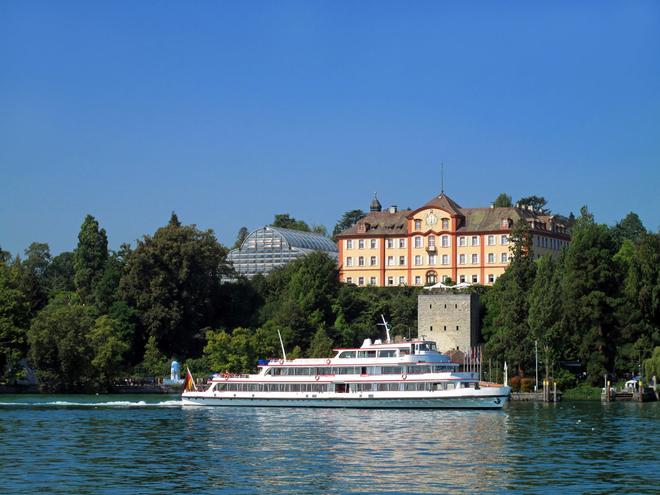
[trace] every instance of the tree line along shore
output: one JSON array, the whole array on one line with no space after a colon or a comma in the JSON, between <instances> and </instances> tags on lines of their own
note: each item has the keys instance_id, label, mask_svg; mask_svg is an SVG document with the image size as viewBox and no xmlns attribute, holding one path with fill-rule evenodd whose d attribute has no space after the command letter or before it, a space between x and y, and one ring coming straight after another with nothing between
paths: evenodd
<instances>
[{"instance_id":1,"label":"tree line along shore","mask_svg":"<svg viewBox=\"0 0 660 495\"><path fill-rule=\"evenodd\" d=\"M81 226L75 251L52 256L46 243L32 243L21 257L0 250L0 385L23 382L28 368L35 372L40 390L48 392L110 391L127 378L162 377L169 373L169 362L175 358L196 373L254 371L258 359L281 356L277 330L281 332L288 358L330 356L334 347L353 347L379 333L376 323L384 313L396 336L417 336L417 287L360 287L339 283L336 262L323 253L312 253L266 275L247 280L237 276L226 259L228 249L219 242L212 231L181 223L174 212L168 223L135 243L110 252L105 231L94 217L87 215ZM484 358L498 367L507 361L514 384L534 375L536 342L543 373L553 378L561 389L602 384L604 373L620 377L629 372L660 376L660 234L647 231L633 212L613 226L599 224L585 207L572 222L572 242L555 259L547 256L536 259L524 222L512 231L512 264L492 287L474 286L469 289L481 293ZM310 230L307 223L277 214L274 225ZM351 211L340 222L354 219L356 211ZM561 364L570 362L575 365L571 371ZM237 243L247 234L242 228Z\"/></svg>"}]
</instances>

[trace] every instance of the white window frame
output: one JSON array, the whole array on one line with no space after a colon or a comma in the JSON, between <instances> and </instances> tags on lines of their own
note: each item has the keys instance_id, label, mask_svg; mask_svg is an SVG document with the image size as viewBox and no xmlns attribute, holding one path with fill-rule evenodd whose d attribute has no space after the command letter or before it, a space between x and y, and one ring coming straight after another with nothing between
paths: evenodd
<instances>
[{"instance_id":1,"label":"white window frame","mask_svg":"<svg viewBox=\"0 0 660 495\"><path fill-rule=\"evenodd\" d=\"M358 266L362 267L365 266L365 260L364 256L359 256L358 259Z\"/></svg>"},{"instance_id":2,"label":"white window frame","mask_svg":"<svg viewBox=\"0 0 660 495\"><path fill-rule=\"evenodd\" d=\"M479 236L471 236L471 246L479 246Z\"/></svg>"},{"instance_id":3,"label":"white window frame","mask_svg":"<svg viewBox=\"0 0 660 495\"><path fill-rule=\"evenodd\" d=\"M414 247L417 248L423 248L423 238L420 236L415 236L414 239Z\"/></svg>"},{"instance_id":4,"label":"white window frame","mask_svg":"<svg viewBox=\"0 0 660 495\"><path fill-rule=\"evenodd\" d=\"M429 266L436 266L437 262L437 255L433 254L429 254L428 257L428 262Z\"/></svg>"},{"instance_id":5,"label":"white window frame","mask_svg":"<svg viewBox=\"0 0 660 495\"><path fill-rule=\"evenodd\" d=\"M488 245L491 246L496 245L496 240L494 235L488 235L487 242Z\"/></svg>"},{"instance_id":6,"label":"white window frame","mask_svg":"<svg viewBox=\"0 0 660 495\"><path fill-rule=\"evenodd\" d=\"M502 263L507 264L509 261L508 253L501 253L501 258L500 256L501 262Z\"/></svg>"},{"instance_id":7,"label":"white window frame","mask_svg":"<svg viewBox=\"0 0 660 495\"><path fill-rule=\"evenodd\" d=\"M370 259L370 266L377 266L377 257L375 256L371 256Z\"/></svg>"},{"instance_id":8,"label":"white window frame","mask_svg":"<svg viewBox=\"0 0 660 495\"><path fill-rule=\"evenodd\" d=\"M416 275L414 281L415 281L415 285L421 285L421 277L422 276Z\"/></svg>"},{"instance_id":9,"label":"white window frame","mask_svg":"<svg viewBox=\"0 0 660 495\"><path fill-rule=\"evenodd\" d=\"M344 242L346 242L346 249L352 249L353 247L353 241L352 239L348 239Z\"/></svg>"},{"instance_id":10,"label":"white window frame","mask_svg":"<svg viewBox=\"0 0 660 495\"><path fill-rule=\"evenodd\" d=\"M373 249L377 249L377 240L375 239L371 239L370 242L370 248Z\"/></svg>"},{"instance_id":11,"label":"white window frame","mask_svg":"<svg viewBox=\"0 0 660 495\"><path fill-rule=\"evenodd\" d=\"M466 255L464 254L460 254L459 257L459 264L461 265L465 265L466 263Z\"/></svg>"},{"instance_id":12,"label":"white window frame","mask_svg":"<svg viewBox=\"0 0 660 495\"><path fill-rule=\"evenodd\" d=\"M364 249L365 245L365 243L364 239L359 239L358 242L358 249Z\"/></svg>"},{"instance_id":13,"label":"white window frame","mask_svg":"<svg viewBox=\"0 0 660 495\"><path fill-rule=\"evenodd\" d=\"M474 264L479 264L479 255L475 253L474 252L471 256L471 264L476 265Z\"/></svg>"},{"instance_id":14,"label":"white window frame","mask_svg":"<svg viewBox=\"0 0 660 495\"><path fill-rule=\"evenodd\" d=\"M398 241L398 247L401 249L405 249L406 247L406 239L404 238L399 238Z\"/></svg>"},{"instance_id":15,"label":"white window frame","mask_svg":"<svg viewBox=\"0 0 660 495\"><path fill-rule=\"evenodd\" d=\"M441 237L441 246L444 247L450 247L450 238L448 235L444 235L442 236Z\"/></svg>"},{"instance_id":16,"label":"white window frame","mask_svg":"<svg viewBox=\"0 0 660 495\"><path fill-rule=\"evenodd\" d=\"M389 248L390 249L394 247L394 240L392 238L388 238L386 244L387 248Z\"/></svg>"},{"instance_id":17,"label":"white window frame","mask_svg":"<svg viewBox=\"0 0 660 495\"><path fill-rule=\"evenodd\" d=\"M509 243L509 236L506 234L502 234L501 237L501 242L500 240L501 245L508 245Z\"/></svg>"},{"instance_id":18,"label":"white window frame","mask_svg":"<svg viewBox=\"0 0 660 495\"><path fill-rule=\"evenodd\" d=\"M398 266L406 266L406 256L399 256L398 263L399 261Z\"/></svg>"},{"instance_id":19,"label":"white window frame","mask_svg":"<svg viewBox=\"0 0 660 495\"><path fill-rule=\"evenodd\" d=\"M421 266L422 264L422 256L420 255L415 255L414 260L414 265L417 266Z\"/></svg>"},{"instance_id":20,"label":"white window frame","mask_svg":"<svg viewBox=\"0 0 660 495\"><path fill-rule=\"evenodd\" d=\"M346 283L350 283L350 284L354 283L352 281L352 277L346 277Z\"/></svg>"},{"instance_id":21,"label":"white window frame","mask_svg":"<svg viewBox=\"0 0 660 495\"><path fill-rule=\"evenodd\" d=\"M346 266L348 267L352 267L353 265L353 258L350 256L349 255L346 259Z\"/></svg>"},{"instance_id":22,"label":"white window frame","mask_svg":"<svg viewBox=\"0 0 660 495\"><path fill-rule=\"evenodd\" d=\"M387 259L387 266L394 266L394 256L388 256Z\"/></svg>"},{"instance_id":23,"label":"white window frame","mask_svg":"<svg viewBox=\"0 0 660 495\"><path fill-rule=\"evenodd\" d=\"M358 277L358 284L359 286L363 286L364 284L364 277Z\"/></svg>"},{"instance_id":24,"label":"white window frame","mask_svg":"<svg viewBox=\"0 0 660 495\"><path fill-rule=\"evenodd\" d=\"M477 274L473 274L471 277L471 283L479 283L479 276Z\"/></svg>"},{"instance_id":25,"label":"white window frame","mask_svg":"<svg viewBox=\"0 0 660 495\"><path fill-rule=\"evenodd\" d=\"M459 247L466 247L467 245L467 237L465 236L460 236L459 239Z\"/></svg>"},{"instance_id":26,"label":"white window frame","mask_svg":"<svg viewBox=\"0 0 660 495\"><path fill-rule=\"evenodd\" d=\"M496 259L495 253L488 253L487 263L491 264L495 263Z\"/></svg>"}]
</instances>

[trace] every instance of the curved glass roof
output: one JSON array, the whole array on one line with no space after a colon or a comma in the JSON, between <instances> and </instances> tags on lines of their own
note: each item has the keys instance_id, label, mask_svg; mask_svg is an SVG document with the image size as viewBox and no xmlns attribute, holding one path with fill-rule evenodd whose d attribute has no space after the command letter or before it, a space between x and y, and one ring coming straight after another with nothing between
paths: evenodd
<instances>
[{"instance_id":1,"label":"curved glass roof","mask_svg":"<svg viewBox=\"0 0 660 495\"><path fill-rule=\"evenodd\" d=\"M291 247L332 252L338 252L337 246L335 244L332 240L320 234L310 232L300 231L276 227L268 226L263 228L265 229L275 231L281 235Z\"/></svg>"},{"instance_id":2,"label":"curved glass roof","mask_svg":"<svg viewBox=\"0 0 660 495\"><path fill-rule=\"evenodd\" d=\"M231 250L228 255L228 259L233 265L237 272L250 277L258 273L266 273L278 266L282 266L295 259L313 251L320 251L328 253L332 258L337 259L338 250L335 244L331 239L319 234L267 226L258 229L249 234L238 249Z\"/></svg>"}]
</instances>

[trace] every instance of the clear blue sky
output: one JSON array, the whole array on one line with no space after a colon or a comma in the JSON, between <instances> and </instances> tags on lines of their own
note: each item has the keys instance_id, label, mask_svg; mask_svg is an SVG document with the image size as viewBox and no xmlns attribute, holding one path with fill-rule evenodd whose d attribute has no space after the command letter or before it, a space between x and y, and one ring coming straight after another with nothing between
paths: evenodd
<instances>
[{"instance_id":1,"label":"clear blue sky","mask_svg":"<svg viewBox=\"0 0 660 495\"><path fill-rule=\"evenodd\" d=\"M331 227L346 209L367 208L375 190L384 206L418 207L440 191L440 163L445 162L445 191L464 207L487 206L502 191L516 198L533 193L548 198L550 208L565 215L586 203L600 222L612 224L634 210L651 230L660 228L660 1L577 2L373 2L303 1L243 2L199 1L31 2L0 1L0 247L18 254L34 241L49 242L53 253L74 249L84 214L92 213L108 231L111 248L154 232L175 210L182 222L214 229L221 242L231 246L241 225L251 230L271 222L275 213L286 212L309 223Z\"/></svg>"}]
</instances>

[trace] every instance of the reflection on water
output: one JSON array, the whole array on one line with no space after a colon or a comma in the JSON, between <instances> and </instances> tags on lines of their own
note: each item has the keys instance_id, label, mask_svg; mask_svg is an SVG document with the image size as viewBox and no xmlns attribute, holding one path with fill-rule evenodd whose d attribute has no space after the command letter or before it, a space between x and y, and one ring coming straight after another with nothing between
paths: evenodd
<instances>
[{"instance_id":1,"label":"reflection on water","mask_svg":"<svg viewBox=\"0 0 660 495\"><path fill-rule=\"evenodd\" d=\"M59 402L79 402L73 406L37 398L38 406L14 406L0 398L0 493L184 493L450 493L554 493L558 491L600 493L655 493L659 464L657 448L660 420L660 404L629 404L569 403L554 405L512 403L504 411L453 411L216 408L181 408L168 399L123 397L110 399L84 400L71 396Z\"/></svg>"}]
</instances>

